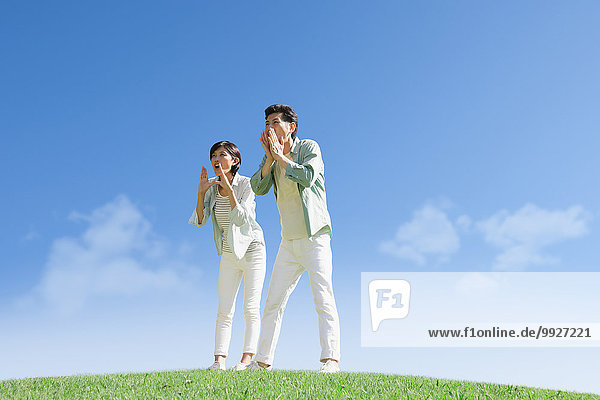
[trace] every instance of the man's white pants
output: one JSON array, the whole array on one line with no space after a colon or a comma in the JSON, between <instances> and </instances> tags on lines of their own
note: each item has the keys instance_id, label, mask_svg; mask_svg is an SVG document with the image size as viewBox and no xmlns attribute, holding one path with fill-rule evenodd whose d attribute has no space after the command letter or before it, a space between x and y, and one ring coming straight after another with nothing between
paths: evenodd
<instances>
[{"instance_id":1,"label":"man's white pants","mask_svg":"<svg viewBox=\"0 0 600 400\"><path fill-rule=\"evenodd\" d=\"M266 250L262 246L260 251L252 252L247 252L241 260L236 260L232 253L223 253L220 262L218 282L218 308L215 335L215 355L227 356L231 335L231 329L235 306L235 302L242 277L244 278L244 293L243 308L245 324L244 343L242 352L255 354L259 335L260 321L260 314L259 310L261 294L266 270Z\"/></svg>"},{"instance_id":2,"label":"man's white pants","mask_svg":"<svg viewBox=\"0 0 600 400\"><path fill-rule=\"evenodd\" d=\"M339 361L340 356L339 321L332 286L332 256L330 244L330 236L325 233L308 238L295 240L288 240L282 239L274 266L262 319L260 336L257 353L255 359L260 362L271 365L273 362L274 354L280 332L283 313L289 297L295 288L303 272L307 270L313 295L313 299L318 316L318 321L321 349L320 361L330 358Z\"/></svg>"}]
</instances>

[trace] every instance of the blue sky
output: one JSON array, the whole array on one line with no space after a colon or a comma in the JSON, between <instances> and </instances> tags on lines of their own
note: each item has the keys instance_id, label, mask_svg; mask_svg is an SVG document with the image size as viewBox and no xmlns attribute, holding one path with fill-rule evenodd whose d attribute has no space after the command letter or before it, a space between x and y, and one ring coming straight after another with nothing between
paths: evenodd
<instances>
[{"instance_id":1,"label":"blue sky","mask_svg":"<svg viewBox=\"0 0 600 400\"><path fill-rule=\"evenodd\" d=\"M600 122L599 4L595 2L408 2L250 3L145 2L59 3L4 1L0 7L0 131L2 250L0 292L0 377L206 367L213 347L217 260L210 229L199 230L186 223L195 203L200 166L208 164L208 149L217 140L230 139L242 149L242 175L252 175L261 159L258 135L264 123L264 107L277 102L291 104L299 114L299 137L317 139L324 155L329 209L333 220L334 281L342 326L343 368L599 391L589 372L600 368L598 349L372 349L359 347L360 271L598 271L600 256L598 129ZM275 367L317 369L318 329L305 276L287 308ZM279 243L279 222L273 195L257 198L258 218L268 242L268 277ZM238 317L231 348L233 358L241 345L241 325ZM550 372L546 367L558 359L564 366Z\"/></svg>"}]
</instances>

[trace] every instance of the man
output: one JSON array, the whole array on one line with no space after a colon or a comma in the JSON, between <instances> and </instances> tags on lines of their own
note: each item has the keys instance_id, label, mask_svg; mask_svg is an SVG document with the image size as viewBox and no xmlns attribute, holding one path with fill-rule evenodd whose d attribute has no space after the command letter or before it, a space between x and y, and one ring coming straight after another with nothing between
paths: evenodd
<instances>
[{"instance_id":1,"label":"man","mask_svg":"<svg viewBox=\"0 0 600 400\"><path fill-rule=\"evenodd\" d=\"M319 146L315 141L307 139L301 140L296 137L298 121L296 112L288 105L274 104L265 109L266 128L261 132L260 141L265 153L259 169L251 178L251 186L256 195L265 195L273 186L280 217L282 239L273 269L261 325L261 330L255 362L249 365L249 370L270 370L281 327L283 313L289 297L296 286L303 272L307 270L318 316L322 366L319 372L330 373L339 372L339 320L332 287L332 258L330 240L332 232L330 218L327 208L324 181L324 167Z\"/></svg>"}]
</instances>

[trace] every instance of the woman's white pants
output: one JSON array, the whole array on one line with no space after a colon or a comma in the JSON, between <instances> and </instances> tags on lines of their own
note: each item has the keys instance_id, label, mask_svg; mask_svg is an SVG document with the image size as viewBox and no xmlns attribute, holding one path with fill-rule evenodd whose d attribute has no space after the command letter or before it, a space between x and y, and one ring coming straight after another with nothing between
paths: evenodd
<instances>
[{"instance_id":1,"label":"woman's white pants","mask_svg":"<svg viewBox=\"0 0 600 400\"><path fill-rule=\"evenodd\" d=\"M263 245L259 251L247 252L242 259L236 260L232 253L222 253L219 270L218 285L218 308L215 335L215 355L227 356L231 337L231 329L235 306L235 302L242 278L244 278L244 293L243 308L245 325L243 353L255 354L260 330L260 300L266 269L266 252Z\"/></svg>"}]
</instances>

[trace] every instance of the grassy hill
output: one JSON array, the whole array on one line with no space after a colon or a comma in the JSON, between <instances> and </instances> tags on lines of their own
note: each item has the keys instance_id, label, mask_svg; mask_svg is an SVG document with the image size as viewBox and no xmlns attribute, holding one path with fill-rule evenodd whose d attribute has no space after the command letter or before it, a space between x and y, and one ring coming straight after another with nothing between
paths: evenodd
<instances>
[{"instance_id":1,"label":"grassy hill","mask_svg":"<svg viewBox=\"0 0 600 400\"><path fill-rule=\"evenodd\" d=\"M598 395L538 389L526 387L406 376L360 373L344 373L328 375L304 371L244 372L190 370L184 371L43 378L0 381L0 399L206 399L403 399L574 399L600 399Z\"/></svg>"}]
</instances>

